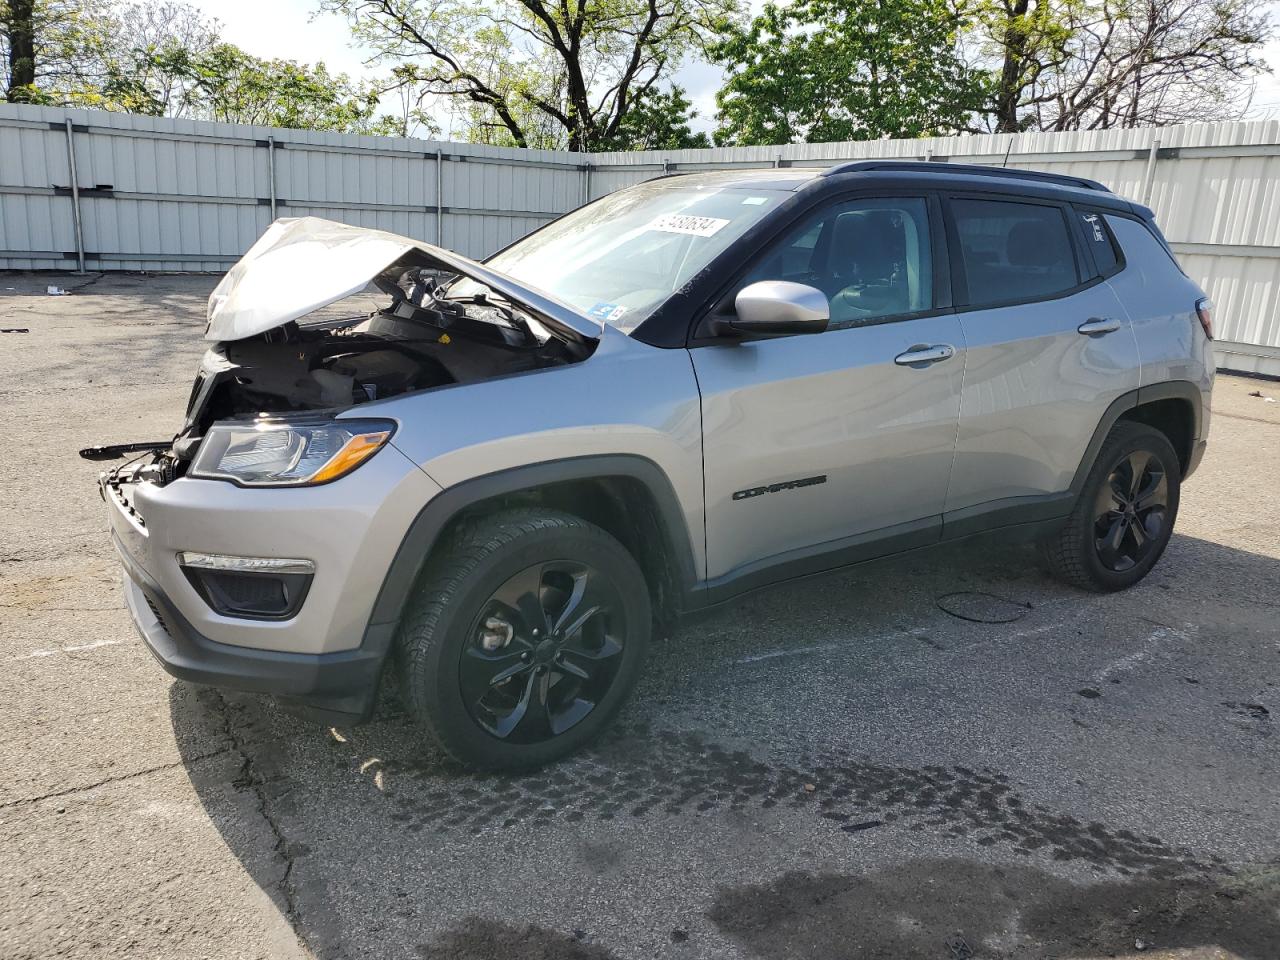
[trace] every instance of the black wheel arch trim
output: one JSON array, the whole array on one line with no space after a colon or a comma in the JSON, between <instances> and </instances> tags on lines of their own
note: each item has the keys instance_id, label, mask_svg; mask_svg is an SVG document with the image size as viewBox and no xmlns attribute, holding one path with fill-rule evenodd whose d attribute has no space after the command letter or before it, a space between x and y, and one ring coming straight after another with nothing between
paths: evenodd
<instances>
[{"instance_id":1,"label":"black wheel arch trim","mask_svg":"<svg viewBox=\"0 0 1280 960\"><path fill-rule=\"evenodd\" d=\"M541 489L564 482L621 478L637 481L651 494L668 541L669 554L679 567L678 582L683 586L685 604L691 603L702 579L697 575L688 525L674 489L666 473L655 462L636 454L612 454L583 456L520 466L473 478L446 488L424 506L408 529L394 557L374 605L362 646L389 650L402 611L431 551L448 525L469 507L493 498Z\"/></svg>"},{"instance_id":2,"label":"black wheel arch trim","mask_svg":"<svg viewBox=\"0 0 1280 960\"><path fill-rule=\"evenodd\" d=\"M1193 418L1191 436L1193 460L1189 467L1193 468L1198 458L1194 456L1195 450L1204 439L1202 435L1203 413L1203 398L1200 386L1190 381L1174 380L1151 384L1123 394L1110 404L1100 420L1074 476L1070 489L1072 496L1079 494L1107 436L1116 423L1127 413L1149 403L1171 399L1183 400L1189 403ZM1191 472L1188 468L1184 473L1184 477Z\"/></svg>"}]
</instances>

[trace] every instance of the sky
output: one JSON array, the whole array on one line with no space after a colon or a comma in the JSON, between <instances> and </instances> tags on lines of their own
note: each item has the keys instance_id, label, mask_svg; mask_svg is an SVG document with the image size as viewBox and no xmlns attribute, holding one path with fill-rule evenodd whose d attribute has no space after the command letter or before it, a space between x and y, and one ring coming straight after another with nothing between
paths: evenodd
<instances>
[{"instance_id":1,"label":"sky","mask_svg":"<svg viewBox=\"0 0 1280 960\"><path fill-rule=\"evenodd\" d=\"M383 71L365 66L367 52L352 48L349 30L342 19L331 15L315 15L316 0L188 0L195 6L221 21L225 39L260 57L289 59L311 63L322 59L330 69L357 77L376 76ZM693 126L695 130L710 130L714 124L715 94L720 85L721 71L713 65L695 63L685 65L674 76L675 82L685 88L699 115ZM1264 57L1277 71L1258 78L1248 119L1280 119L1280 39L1264 48ZM1280 21L1280 2L1273 4L1273 17ZM447 134L447 117L439 119ZM753 8L761 6L760 0L751 0Z\"/></svg>"}]
</instances>

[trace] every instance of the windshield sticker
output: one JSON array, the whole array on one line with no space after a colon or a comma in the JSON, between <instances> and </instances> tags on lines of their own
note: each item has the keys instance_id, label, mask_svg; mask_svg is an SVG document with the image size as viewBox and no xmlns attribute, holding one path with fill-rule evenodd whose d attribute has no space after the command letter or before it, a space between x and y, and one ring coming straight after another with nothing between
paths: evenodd
<instances>
[{"instance_id":1,"label":"windshield sticker","mask_svg":"<svg viewBox=\"0 0 1280 960\"><path fill-rule=\"evenodd\" d=\"M762 205L767 203L768 198L761 196L750 196L743 199L743 205Z\"/></svg>"},{"instance_id":2,"label":"windshield sticker","mask_svg":"<svg viewBox=\"0 0 1280 960\"><path fill-rule=\"evenodd\" d=\"M711 237L730 222L726 219L678 214L664 214L657 217L648 225L648 229L658 231L704 237Z\"/></svg>"},{"instance_id":3,"label":"windshield sticker","mask_svg":"<svg viewBox=\"0 0 1280 960\"><path fill-rule=\"evenodd\" d=\"M607 323L614 323L625 314L627 307L608 302L596 302L587 312L588 316Z\"/></svg>"}]
</instances>

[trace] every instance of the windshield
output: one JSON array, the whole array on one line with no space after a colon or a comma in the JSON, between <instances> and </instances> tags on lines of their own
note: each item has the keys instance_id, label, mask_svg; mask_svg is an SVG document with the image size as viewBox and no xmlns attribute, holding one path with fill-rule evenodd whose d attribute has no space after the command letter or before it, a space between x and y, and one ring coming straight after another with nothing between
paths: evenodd
<instances>
[{"instance_id":1,"label":"windshield","mask_svg":"<svg viewBox=\"0 0 1280 960\"><path fill-rule=\"evenodd\" d=\"M571 213L486 261L486 266L545 291L594 318L629 332L675 291L782 200L785 195L770 189L700 183L695 178L652 181L625 189ZM485 288L464 278L449 288L448 297L471 297Z\"/></svg>"}]
</instances>

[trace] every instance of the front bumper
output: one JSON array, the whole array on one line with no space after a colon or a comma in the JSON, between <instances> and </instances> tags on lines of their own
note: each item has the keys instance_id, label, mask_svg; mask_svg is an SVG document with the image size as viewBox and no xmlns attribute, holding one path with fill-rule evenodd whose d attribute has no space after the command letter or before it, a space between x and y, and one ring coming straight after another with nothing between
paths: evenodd
<instances>
[{"instance_id":1,"label":"front bumper","mask_svg":"<svg viewBox=\"0 0 1280 960\"><path fill-rule=\"evenodd\" d=\"M408 527L440 488L400 452L390 445L352 475L318 488L244 489L222 481L179 479L163 485L136 479L103 485L112 538L126 571L125 596L136 625L148 647L170 674L193 682L273 695L336 721L362 720L372 709L381 670L395 627L392 617L374 618L374 604ZM257 619L219 614L197 589L178 561L184 551L228 556L301 558L314 563L315 575L299 609L286 619Z\"/></svg>"},{"instance_id":2,"label":"front bumper","mask_svg":"<svg viewBox=\"0 0 1280 960\"><path fill-rule=\"evenodd\" d=\"M224 481L181 478L162 486L144 480L107 485L104 492L111 529L124 555L148 575L197 633L219 644L286 653L327 654L359 647L380 588L407 528L440 488L394 447L389 446L354 473L335 482L314 488L245 489ZM289 619L255 619L221 614L209 604L183 570L178 555L188 552L238 557L289 558L311 561L316 570L304 603Z\"/></svg>"},{"instance_id":3,"label":"front bumper","mask_svg":"<svg viewBox=\"0 0 1280 960\"><path fill-rule=\"evenodd\" d=\"M269 694L303 709L307 714L330 723L345 724L366 720L374 708L389 636L372 635L357 649L326 654L303 654L245 648L218 643L197 632L155 581L132 559L114 532L112 538L120 554L126 575L125 595L130 614L149 651L169 674L186 681L242 691Z\"/></svg>"}]
</instances>

